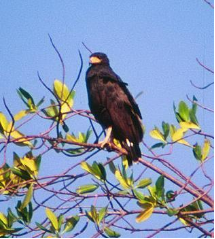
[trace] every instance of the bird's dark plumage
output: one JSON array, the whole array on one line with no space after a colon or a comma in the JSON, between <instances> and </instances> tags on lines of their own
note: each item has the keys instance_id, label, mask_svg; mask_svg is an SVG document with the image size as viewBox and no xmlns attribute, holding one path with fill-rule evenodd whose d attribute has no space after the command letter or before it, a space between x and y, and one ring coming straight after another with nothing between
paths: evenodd
<instances>
[{"instance_id":1,"label":"bird's dark plumage","mask_svg":"<svg viewBox=\"0 0 215 239\"><path fill-rule=\"evenodd\" d=\"M131 94L127 88L127 84L123 82L120 78L112 69L109 64L109 60L104 53L93 53L90 57L90 66L86 74L86 81L88 94L89 106L93 114L97 120L102 126L105 130L112 126L112 138L118 139L122 146L122 147L126 149L128 153L128 161L130 166L133 161L137 161L138 158L141 157L141 152L139 147L139 143L143 137L143 130L141 122L142 117L139 108Z\"/></svg>"}]
</instances>

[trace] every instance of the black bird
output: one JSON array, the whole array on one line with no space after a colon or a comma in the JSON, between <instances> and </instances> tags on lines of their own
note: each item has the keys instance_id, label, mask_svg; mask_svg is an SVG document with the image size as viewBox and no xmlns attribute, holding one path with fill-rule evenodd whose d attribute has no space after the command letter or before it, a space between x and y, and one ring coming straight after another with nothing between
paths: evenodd
<instances>
[{"instance_id":1,"label":"black bird","mask_svg":"<svg viewBox=\"0 0 215 239\"><path fill-rule=\"evenodd\" d=\"M92 113L106 132L106 138L100 143L102 147L109 143L114 138L118 140L122 146L128 152L127 156L129 165L132 165L132 161L137 161L140 156L141 158L141 153L139 145L143 137L143 129L141 121L142 117L138 106L131 94L127 88L127 83L123 82L117 74L110 68L109 60L106 54L97 52L92 54L90 57L90 66L86 73L86 82L88 94L89 106Z\"/></svg>"}]
</instances>

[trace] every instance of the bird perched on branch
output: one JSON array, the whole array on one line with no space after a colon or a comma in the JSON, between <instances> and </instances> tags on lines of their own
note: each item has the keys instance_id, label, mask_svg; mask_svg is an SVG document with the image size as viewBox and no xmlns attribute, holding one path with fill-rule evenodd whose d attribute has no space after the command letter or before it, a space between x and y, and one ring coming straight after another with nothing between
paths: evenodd
<instances>
[{"instance_id":1,"label":"bird perched on branch","mask_svg":"<svg viewBox=\"0 0 215 239\"><path fill-rule=\"evenodd\" d=\"M106 132L106 138L100 143L102 147L112 142L113 138L117 139L121 145L128 153L127 157L129 165L132 165L132 161L137 161L140 156L141 158L141 153L139 145L143 137L143 129L141 121L142 117L138 106L128 89L126 83L122 81L118 75L114 72L110 66L108 57L103 53L91 53L90 60L90 66L86 73L86 82L88 94L89 106L92 113Z\"/></svg>"}]
</instances>

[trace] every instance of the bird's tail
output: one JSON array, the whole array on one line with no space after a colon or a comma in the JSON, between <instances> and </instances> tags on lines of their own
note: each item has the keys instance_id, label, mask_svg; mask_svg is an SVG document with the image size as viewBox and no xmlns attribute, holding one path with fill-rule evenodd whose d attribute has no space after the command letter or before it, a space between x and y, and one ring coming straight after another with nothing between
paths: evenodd
<instances>
[{"instance_id":1,"label":"bird's tail","mask_svg":"<svg viewBox=\"0 0 215 239\"><path fill-rule=\"evenodd\" d=\"M124 147L128 153L127 157L129 166L133 165L132 164L132 162L136 162L139 160L137 159L141 157L141 151L139 147L139 143L133 143L127 140L125 141L127 142L122 142L123 149Z\"/></svg>"}]
</instances>

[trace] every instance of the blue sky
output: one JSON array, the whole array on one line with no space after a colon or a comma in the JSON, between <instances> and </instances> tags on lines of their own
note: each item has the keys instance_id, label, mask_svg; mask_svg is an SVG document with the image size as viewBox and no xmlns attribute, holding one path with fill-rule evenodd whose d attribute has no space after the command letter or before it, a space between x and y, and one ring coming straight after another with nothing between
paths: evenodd
<instances>
[{"instance_id":1,"label":"blue sky","mask_svg":"<svg viewBox=\"0 0 215 239\"><path fill-rule=\"evenodd\" d=\"M144 124L146 128L146 139L149 143L153 142L148 135L149 131L156 125L160 126L162 120L172 123L176 123L172 108L173 102L186 101L187 93L191 98L194 94L200 102L213 109L213 92L212 87L204 91L195 89L190 83L190 79L197 85L202 86L212 82L213 78L211 74L206 71L196 62L196 57L210 68L213 68L213 11L203 0L189 1L185 0L173 1L120 0L116 1L81 0L77 1L57 0L17 1L5 0L0 2L0 19L1 24L0 43L0 80L1 84L0 93L1 98L4 96L11 111L16 113L23 108L22 103L18 99L16 91L20 86L29 91L38 100L45 95L47 100L50 96L41 85L37 78L37 70L43 79L50 87L53 83L53 79L62 79L62 71L60 63L49 41L48 34L50 34L55 44L63 57L66 69L66 84L71 87L77 75L80 65L78 50L83 54L84 65L82 74L76 88L75 109L88 109L87 94L85 86L85 72L88 66L88 58L89 54L83 46L81 42L85 43L91 50L105 52L109 57L112 68L129 86L130 90L135 97L140 91L144 92L137 100L142 113ZM206 133L213 131L213 115L199 111L199 120ZM75 128L76 132L89 126L76 122ZM185 164L179 160L172 162L179 167ZM2 101L0 98L0 111L5 111ZM182 171L189 172L186 166ZM36 124L35 129L41 129ZM176 152L180 155L180 149Z\"/></svg>"}]
</instances>

